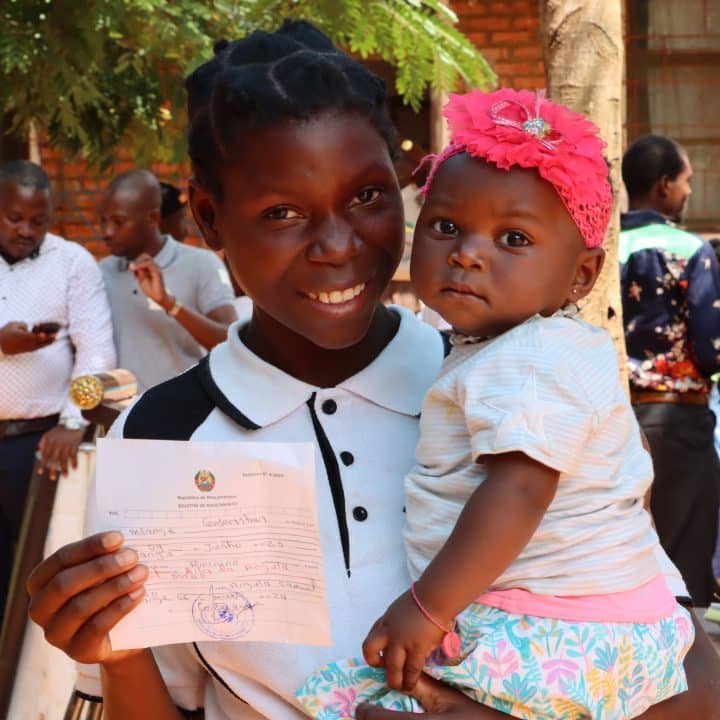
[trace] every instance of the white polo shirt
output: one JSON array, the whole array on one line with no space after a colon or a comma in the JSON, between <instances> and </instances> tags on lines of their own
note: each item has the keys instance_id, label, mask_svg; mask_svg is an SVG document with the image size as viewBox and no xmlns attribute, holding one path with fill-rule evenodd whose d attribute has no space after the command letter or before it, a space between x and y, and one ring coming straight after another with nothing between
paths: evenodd
<instances>
[{"instance_id":1,"label":"white polo shirt","mask_svg":"<svg viewBox=\"0 0 720 720\"><path fill-rule=\"evenodd\" d=\"M396 336L367 368L333 388L319 388L297 380L258 358L239 340L239 322L229 327L229 341L215 348L199 365L178 377L146 392L115 424L109 436L137 438L299 442L312 440L316 447L317 495L333 641L332 648L255 642L206 642L162 648L156 651L165 679L177 703L188 710L204 704L207 720L266 717L275 720L298 720L304 716L294 700L294 693L315 668L342 657L361 657L361 643L371 626L395 597L406 590L409 582L402 539L404 519L403 478L412 465L418 434L418 417L424 395L440 369L445 349L440 334L402 308L393 308L402 317ZM94 695L98 690L81 677L80 689Z\"/></svg>"}]
</instances>

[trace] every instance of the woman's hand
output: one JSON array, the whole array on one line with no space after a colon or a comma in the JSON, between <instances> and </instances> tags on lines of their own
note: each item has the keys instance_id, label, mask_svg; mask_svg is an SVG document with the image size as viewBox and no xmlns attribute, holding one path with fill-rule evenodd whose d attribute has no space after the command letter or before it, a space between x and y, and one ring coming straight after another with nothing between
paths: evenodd
<instances>
[{"instance_id":1,"label":"woman's hand","mask_svg":"<svg viewBox=\"0 0 720 720\"><path fill-rule=\"evenodd\" d=\"M409 590L393 602L385 613L374 625L363 644L363 654L367 663L374 667L385 667L387 686L396 690L412 691L420 676L427 657L441 642L444 635L443 631L433 625L421 614ZM449 620L446 627L452 627L455 620Z\"/></svg>"},{"instance_id":2,"label":"woman's hand","mask_svg":"<svg viewBox=\"0 0 720 720\"><path fill-rule=\"evenodd\" d=\"M28 579L27 587L30 597L29 614L32 620L43 628L46 640L80 663L115 663L143 650L112 651L108 634L118 621L140 603L144 594L144 583L148 576L148 568L138 564L137 554L131 549L122 547L124 538L118 531L97 534L61 548L37 566Z\"/></svg>"}]
</instances>

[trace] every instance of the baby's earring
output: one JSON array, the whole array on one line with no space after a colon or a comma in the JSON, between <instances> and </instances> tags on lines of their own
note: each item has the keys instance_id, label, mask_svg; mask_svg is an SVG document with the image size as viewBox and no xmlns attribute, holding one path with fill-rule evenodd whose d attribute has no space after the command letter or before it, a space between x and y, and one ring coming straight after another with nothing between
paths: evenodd
<instances>
[{"instance_id":1,"label":"baby's earring","mask_svg":"<svg viewBox=\"0 0 720 720\"><path fill-rule=\"evenodd\" d=\"M572 288L572 291L573 295L576 295L578 291L578 289L576 288Z\"/></svg>"}]
</instances>

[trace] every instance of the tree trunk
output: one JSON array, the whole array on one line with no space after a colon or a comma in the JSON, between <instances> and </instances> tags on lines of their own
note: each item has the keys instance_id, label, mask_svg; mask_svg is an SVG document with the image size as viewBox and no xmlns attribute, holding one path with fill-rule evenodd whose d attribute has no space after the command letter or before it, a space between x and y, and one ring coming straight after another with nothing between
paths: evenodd
<instances>
[{"instance_id":1,"label":"tree trunk","mask_svg":"<svg viewBox=\"0 0 720 720\"><path fill-rule=\"evenodd\" d=\"M614 193L614 211L604 246L607 254L604 269L593 291L583 305L582 314L585 319L606 329L611 333L617 349L623 375L627 366L622 319L618 262L619 198L622 185L620 170L624 113L623 86L625 56L622 27L622 0L540 0L541 31L549 98L588 116L598 125L603 138L607 143L606 156L610 164L610 175Z\"/></svg>"}]
</instances>

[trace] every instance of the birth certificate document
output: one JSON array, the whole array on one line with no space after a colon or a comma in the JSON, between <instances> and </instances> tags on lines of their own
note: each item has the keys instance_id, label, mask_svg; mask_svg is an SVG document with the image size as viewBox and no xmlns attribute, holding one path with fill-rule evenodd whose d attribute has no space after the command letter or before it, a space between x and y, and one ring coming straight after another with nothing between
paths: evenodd
<instances>
[{"instance_id":1,"label":"birth certificate document","mask_svg":"<svg viewBox=\"0 0 720 720\"><path fill-rule=\"evenodd\" d=\"M141 562L150 569L143 601L110 632L111 645L116 650L194 641L266 641L321 645L331 645L322 553L316 506L313 444L306 443L242 443L194 441L185 442L123 439L99 439L94 494L89 504L91 530L119 530L125 535L125 545L137 551Z\"/></svg>"}]
</instances>

